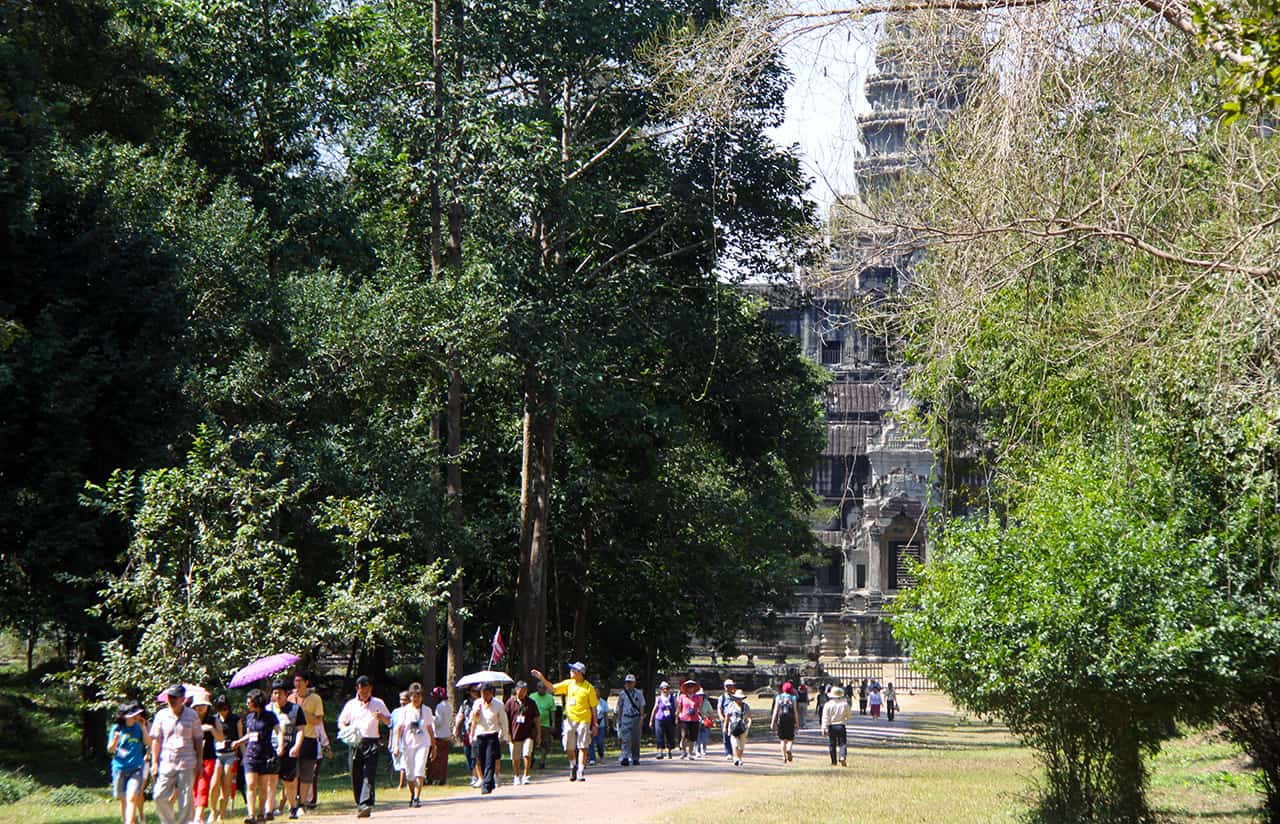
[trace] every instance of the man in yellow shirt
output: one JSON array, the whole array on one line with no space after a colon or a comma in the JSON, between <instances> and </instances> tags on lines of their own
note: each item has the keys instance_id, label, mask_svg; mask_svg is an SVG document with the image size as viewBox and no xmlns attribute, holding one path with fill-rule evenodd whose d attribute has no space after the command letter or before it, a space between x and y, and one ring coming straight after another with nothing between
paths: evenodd
<instances>
[{"instance_id":1,"label":"man in yellow shirt","mask_svg":"<svg viewBox=\"0 0 1280 824\"><path fill-rule=\"evenodd\" d=\"M599 700L595 687L585 679L585 663L576 662L570 665L570 678L553 684L537 669L531 670L531 674L542 682L552 694L565 696L565 706L562 742L569 760L571 769L570 781L585 781L585 767L591 740L598 728L597 707Z\"/></svg>"}]
</instances>

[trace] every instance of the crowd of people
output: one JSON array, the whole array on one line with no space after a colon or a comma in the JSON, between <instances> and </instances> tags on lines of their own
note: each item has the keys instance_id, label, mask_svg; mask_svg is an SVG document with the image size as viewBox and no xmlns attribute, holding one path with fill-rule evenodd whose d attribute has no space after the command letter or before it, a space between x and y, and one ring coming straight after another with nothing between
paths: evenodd
<instances>
[{"instance_id":1,"label":"crowd of people","mask_svg":"<svg viewBox=\"0 0 1280 824\"><path fill-rule=\"evenodd\" d=\"M156 810L163 824L221 822L239 789L247 811L245 821L270 820L279 812L294 818L317 804L316 783L320 759L333 756L324 728L323 699L312 690L313 676L301 672L289 682L278 679L271 684L270 695L259 689L250 690L239 715L225 696L212 697L207 690L176 683L157 696L158 707L148 723L144 706L134 701L121 705L108 736L108 750L112 755L112 793L119 800L122 824L141 822L145 788L150 781Z\"/></svg>"},{"instance_id":2,"label":"crowd of people","mask_svg":"<svg viewBox=\"0 0 1280 824\"><path fill-rule=\"evenodd\" d=\"M487 796L500 785L504 749L510 760L512 787L531 783L535 766L543 770L556 731L569 763L569 781L586 782L588 768L605 757L605 733L610 718L618 739L620 767L640 765L643 728L653 729L656 761L706 758L713 729L718 731L726 760L742 766L753 720L746 693L730 678L714 702L695 679L659 683L650 708L633 675L627 675L611 709L608 688L598 688L587 679L585 664L574 662L564 680L553 682L535 668L533 692L526 681L516 681L503 701L498 683L471 683L455 709L443 686L427 692L416 682L401 694L395 711L375 695L371 679L362 675L337 717L337 738L348 747L353 799L358 817L369 817L375 805L384 727L393 772L411 807L421 807L423 786L447 783L448 760L455 741L461 745L472 785ZM122 824L141 824L145 788L150 781L156 810L163 824L221 824L238 791L244 802L245 824L257 824L285 816L295 820L317 804L316 784L321 762L334 754L325 729L324 704L309 673L301 672L290 680L274 679L269 692L251 689L239 714L225 696L213 698L206 689L176 683L157 696L158 708L150 722L141 703L122 704L109 734L113 796L119 800ZM894 685L867 678L859 684L818 689L818 716L833 765L847 766L847 726L853 715L852 696L858 694L858 714L893 721L898 707ZM810 686L787 681L774 697L769 719L784 764L793 761L796 732L804 726Z\"/></svg>"}]
</instances>

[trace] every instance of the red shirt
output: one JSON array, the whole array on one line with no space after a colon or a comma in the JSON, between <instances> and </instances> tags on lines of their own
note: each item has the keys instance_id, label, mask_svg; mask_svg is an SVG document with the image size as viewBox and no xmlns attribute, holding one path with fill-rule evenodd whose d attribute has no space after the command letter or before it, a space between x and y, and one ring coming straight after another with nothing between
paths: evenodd
<instances>
[{"instance_id":1,"label":"red shirt","mask_svg":"<svg viewBox=\"0 0 1280 824\"><path fill-rule=\"evenodd\" d=\"M678 718L682 721L689 722L698 720L700 707L705 696L700 696L696 695L692 696L681 694L677 699Z\"/></svg>"}]
</instances>

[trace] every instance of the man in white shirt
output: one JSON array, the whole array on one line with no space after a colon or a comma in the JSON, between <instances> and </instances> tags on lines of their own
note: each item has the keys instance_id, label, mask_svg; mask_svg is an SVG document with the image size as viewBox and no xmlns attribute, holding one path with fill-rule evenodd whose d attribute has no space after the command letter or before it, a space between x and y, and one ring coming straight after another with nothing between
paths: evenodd
<instances>
[{"instance_id":1,"label":"man in white shirt","mask_svg":"<svg viewBox=\"0 0 1280 824\"><path fill-rule=\"evenodd\" d=\"M203 733L200 720L195 711L185 705L185 686L176 683L164 692L167 705L156 714L150 732L152 744L152 762L158 772L152 793L158 814L164 824L187 824L194 814L193 793L196 767L200 764L203 743Z\"/></svg>"},{"instance_id":2,"label":"man in white shirt","mask_svg":"<svg viewBox=\"0 0 1280 824\"><path fill-rule=\"evenodd\" d=\"M353 793L357 807L357 817L370 817L375 801L375 788L379 747L380 724L390 724L391 719L389 710L383 701L373 696L373 686L368 676L362 675L356 681L357 695L343 707L338 719L339 736L345 741L358 741L351 746L351 769Z\"/></svg>"},{"instance_id":3,"label":"man in white shirt","mask_svg":"<svg viewBox=\"0 0 1280 824\"><path fill-rule=\"evenodd\" d=\"M501 743L510 741L510 731L509 720L503 703L495 697L496 689L494 684L485 684L482 688L482 694L480 700L473 702L470 713L472 745L477 748L477 759L482 767L482 794L491 794L496 787L497 781L497 764L501 754Z\"/></svg>"}]
</instances>

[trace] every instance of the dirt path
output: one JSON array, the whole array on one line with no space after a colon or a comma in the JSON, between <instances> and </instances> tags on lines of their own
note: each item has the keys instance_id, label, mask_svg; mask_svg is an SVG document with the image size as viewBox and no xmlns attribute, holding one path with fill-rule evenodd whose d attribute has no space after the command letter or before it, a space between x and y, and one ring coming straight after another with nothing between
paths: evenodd
<instances>
[{"instance_id":1,"label":"dirt path","mask_svg":"<svg viewBox=\"0 0 1280 824\"><path fill-rule=\"evenodd\" d=\"M453 793L424 800L422 808L410 809L402 801L380 800L372 820L429 822L433 824L468 824L488 821L506 824L553 820L580 819L601 822L661 822L662 813L693 802L729 792L739 777L779 774L789 768L782 763L776 739L766 731L764 736L750 741L742 767L724 760L720 742L713 737L708 758L695 761L655 761L652 751L645 750L640 766L623 768L613 764L614 753L606 766L589 767L586 782L570 782L565 774L539 773L530 785L510 786L509 763L504 764L505 781L492 795L484 796L477 790L461 787ZM909 715L892 723L856 717L849 727L849 745L853 748L906 735L909 729ZM816 727L807 727L797 735L794 765L829 763L826 743ZM307 816L306 822L354 822L354 814L337 816Z\"/></svg>"}]
</instances>

